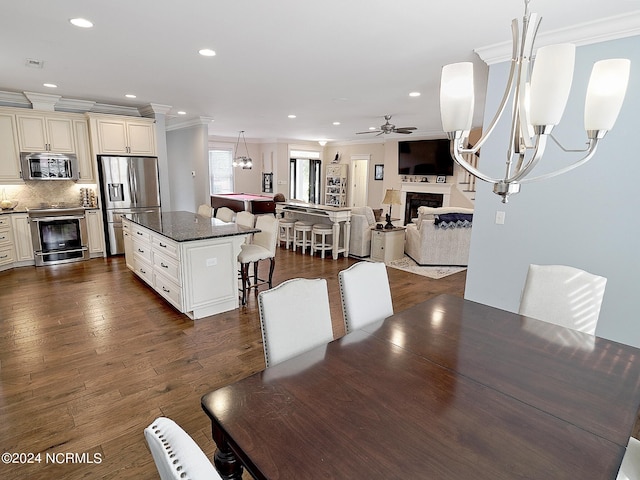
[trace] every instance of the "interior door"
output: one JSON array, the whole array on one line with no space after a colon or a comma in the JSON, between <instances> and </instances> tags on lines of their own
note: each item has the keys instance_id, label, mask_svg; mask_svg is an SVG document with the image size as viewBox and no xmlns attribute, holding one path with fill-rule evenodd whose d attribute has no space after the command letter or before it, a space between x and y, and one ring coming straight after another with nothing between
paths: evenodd
<instances>
[{"instance_id":1,"label":"interior door","mask_svg":"<svg viewBox=\"0 0 640 480\"><path fill-rule=\"evenodd\" d=\"M350 191L351 195L351 207L359 207L367 205L368 189L368 166L369 162L368 160L360 159L360 160L351 160L351 187Z\"/></svg>"}]
</instances>

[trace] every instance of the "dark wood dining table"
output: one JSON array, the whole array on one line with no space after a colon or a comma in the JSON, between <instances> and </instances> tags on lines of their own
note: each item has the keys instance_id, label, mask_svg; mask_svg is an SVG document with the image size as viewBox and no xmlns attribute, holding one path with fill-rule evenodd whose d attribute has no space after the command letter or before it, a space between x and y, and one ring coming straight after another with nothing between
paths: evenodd
<instances>
[{"instance_id":1,"label":"dark wood dining table","mask_svg":"<svg viewBox=\"0 0 640 480\"><path fill-rule=\"evenodd\" d=\"M444 294L301 355L201 397L202 407L211 420L214 440L218 448L213 462L224 479L240 479L244 467L256 479L573 479L615 479L637 416L640 400L640 349Z\"/></svg>"}]
</instances>

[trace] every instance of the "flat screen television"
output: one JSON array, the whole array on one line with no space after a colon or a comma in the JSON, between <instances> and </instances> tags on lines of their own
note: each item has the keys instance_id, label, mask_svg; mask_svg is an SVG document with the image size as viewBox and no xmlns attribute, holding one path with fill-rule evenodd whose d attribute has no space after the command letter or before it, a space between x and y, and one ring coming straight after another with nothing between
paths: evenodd
<instances>
[{"instance_id":1,"label":"flat screen television","mask_svg":"<svg viewBox=\"0 0 640 480\"><path fill-rule=\"evenodd\" d=\"M398 171L399 175L453 175L454 165L450 153L450 142L446 139L435 139L431 140L399 141L399 152Z\"/></svg>"}]
</instances>

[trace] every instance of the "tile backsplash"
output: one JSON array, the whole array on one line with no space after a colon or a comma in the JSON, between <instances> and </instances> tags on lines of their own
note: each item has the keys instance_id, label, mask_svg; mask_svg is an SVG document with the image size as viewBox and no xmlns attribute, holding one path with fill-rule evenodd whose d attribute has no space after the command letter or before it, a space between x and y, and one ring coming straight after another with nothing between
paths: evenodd
<instances>
[{"instance_id":1,"label":"tile backsplash","mask_svg":"<svg viewBox=\"0 0 640 480\"><path fill-rule=\"evenodd\" d=\"M27 181L22 185L0 185L0 197L3 190L7 199L18 202L17 209L31 206L35 206L44 203L48 204L53 203L66 203L72 205L81 205L81 188L92 188L97 195L97 184L82 184L71 181Z\"/></svg>"}]
</instances>

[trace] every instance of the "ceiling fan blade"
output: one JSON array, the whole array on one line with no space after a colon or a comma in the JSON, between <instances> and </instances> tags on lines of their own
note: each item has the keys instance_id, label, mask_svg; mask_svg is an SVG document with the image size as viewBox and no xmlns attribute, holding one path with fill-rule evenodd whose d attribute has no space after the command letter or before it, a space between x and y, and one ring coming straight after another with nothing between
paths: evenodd
<instances>
[{"instance_id":1,"label":"ceiling fan blade","mask_svg":"<svg viewBox=\"0 0 640 480\"><path fill-rule=\"evenodd\" d=\"M379 132L383 133L379 130L372 130L370 131L356 132L356 134L366 134Z\"/></svg>"},{"instance_id":2,"label":"ceiling fan blade","mask_svg":"<svg viewBox=\"0 0 640 480\"><path fill-rule=\"evenodd\" d=\"M414 133L410 130L402 129L397 129L396 128L395 133L405 134L409 134Z\"/></svg>"},{"instance_id":3,"label":"ceiling fan blade","mask_svg":"<svg viewBox=\"0 0 640 480\"><path fill-rule=\"evenodd\" d=\"M418 128L416 127L397 127L397 130L415 130Z\"/></svg>"}]
</instances>

